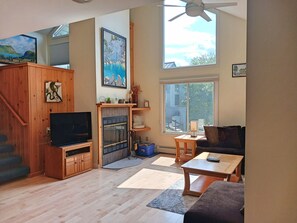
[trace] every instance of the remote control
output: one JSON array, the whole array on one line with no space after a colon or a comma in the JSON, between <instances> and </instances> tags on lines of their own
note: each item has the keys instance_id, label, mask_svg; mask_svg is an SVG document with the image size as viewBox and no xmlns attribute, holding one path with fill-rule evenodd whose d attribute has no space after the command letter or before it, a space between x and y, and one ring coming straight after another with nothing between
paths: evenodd
<instances>
[{"instance_id":1,"label":"remote control","mask_svg":"<svg viewBox=\"0 0 297 223\"><path fill-rule=\"evenodd\" d=\"M207 157L207 161L214 162L220 162L220 159L216 157Z\"/></svg>"}]
</instances>

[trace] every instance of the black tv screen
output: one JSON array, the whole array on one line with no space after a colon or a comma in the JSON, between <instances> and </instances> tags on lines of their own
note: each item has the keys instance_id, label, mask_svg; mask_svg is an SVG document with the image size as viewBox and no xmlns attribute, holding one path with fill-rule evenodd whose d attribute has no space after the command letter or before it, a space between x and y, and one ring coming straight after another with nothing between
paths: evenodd
<instances>
[{"instance_id":1,"label":"black tv screen","mask_svg":"<svg viewBox=\"0 0 297 223\"><path fill-rule=\"evenodd\" d=\"M53 146L63 146L78 143L85 142L92 138L91 117L91 112L71 112L69 113L50 113L50 124L51 142Z\"/></svg>"}]
</instances>

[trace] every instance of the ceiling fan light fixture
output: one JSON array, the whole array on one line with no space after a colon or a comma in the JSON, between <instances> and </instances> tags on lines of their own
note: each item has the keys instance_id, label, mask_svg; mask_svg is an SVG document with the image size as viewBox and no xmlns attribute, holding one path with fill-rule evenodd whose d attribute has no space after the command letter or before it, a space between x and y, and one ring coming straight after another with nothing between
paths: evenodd
<instances>
[{"instance_id":1,"label":"ceiling fan light fixture","mask_svg":"<svg viewBox=\"0 0 297 223\"><path fill-rule=\"evenodd\" d=\"M188 3L186 6L186 13L188 16L195 17L201 15L203 12L204 11L203 6L200 6L192 3Z\"/></svg>"},{"instance_id":2,"label":"ceiling fan light fixture","mask_svg":"<svg viewBox=\"0 0 297 223\"><path fill-rule=\"evenodd\" d=\"M93 0L71 0L77 3L82 3L80 4L87 3L88 3L92 1Z\"/></svg>"}]
</instances>

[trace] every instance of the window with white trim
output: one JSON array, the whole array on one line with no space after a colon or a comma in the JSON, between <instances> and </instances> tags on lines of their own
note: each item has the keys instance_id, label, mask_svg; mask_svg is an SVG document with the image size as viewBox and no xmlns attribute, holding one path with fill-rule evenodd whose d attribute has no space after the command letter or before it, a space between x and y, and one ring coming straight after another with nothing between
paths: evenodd
<instances>
[{"instance_id":1,"label":"window with white trim","mask_svg":"<svg viewBox=\"0 0 297 223\"><path fill-rule=\"evenodd\" d=\"M193 81L189 82L185 81L170 83L170 81L162 83L163 93L163 132L168 133L185 133L189 131L190 121L198 121L199 133L204 131L203 125L216 125L217 123L218 92L218 80L206 80L204 81Z\"/></svg>"},{"instance_id":2,"label":"window with white trim","mask_svg":"<svg viewBox=\"0 0 297 223\"><path fill-rule=\"evenodd\" d=\"M185 14L172 21L169 20L185 11L185 7L164 7L163 20L164 49L163 58L163 69L170 69L180 67L196 66L216 64L217 59L216 58L216 27L217 21L216 14L208 11L205 11L212 20L208 22L201 17L191 17ZM174 0L165 0L163 4L172 5L185 6L186 1Z\"/></svg>"}]
</instances>

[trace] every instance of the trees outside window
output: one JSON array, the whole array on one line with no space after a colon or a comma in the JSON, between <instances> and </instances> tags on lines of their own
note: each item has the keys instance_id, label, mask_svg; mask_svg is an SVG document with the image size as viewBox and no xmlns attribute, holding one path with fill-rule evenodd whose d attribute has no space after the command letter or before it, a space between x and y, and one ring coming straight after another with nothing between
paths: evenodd
<instances>
[{"instance_id":1,"label":"trees outside window","mask_svg":"<svg viewBox=\"0 0 297 223\"><path fill-rule=\"evenodd\" d=\"M164 84L164 103L165 101L164 110L164 132L170 133L187 132L189 131L189 123L194 120L198 121L199 125L199 131L204 131L203 128L204 125L215 125L215 101L217 100L215 96L215 87L217 83L214 80L209 82L180 83Z\"/></svg>"}]
</instances>

